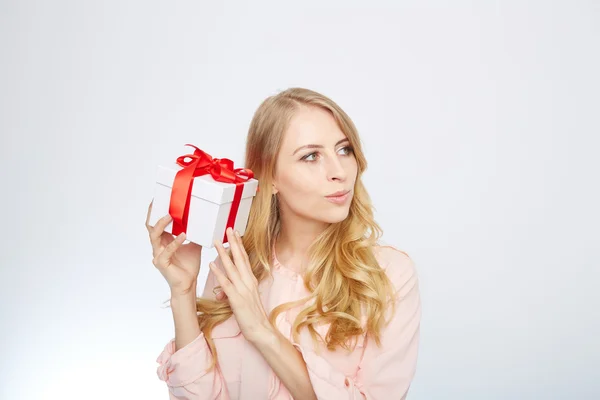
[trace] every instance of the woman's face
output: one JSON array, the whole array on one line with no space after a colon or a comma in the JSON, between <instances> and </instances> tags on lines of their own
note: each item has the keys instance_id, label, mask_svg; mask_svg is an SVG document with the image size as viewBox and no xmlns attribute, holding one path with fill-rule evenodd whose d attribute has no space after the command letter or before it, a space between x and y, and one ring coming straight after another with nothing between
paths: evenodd
<instances>
[{"instance_id":1,"label":"woman's face","mask_svg":"<svg viewBox=\"0 0 600 400\"><path fill-rule=\"evenodd\" d=\"M295 113L285 134L281 149L278 155L274 184L275 192L278 194L282 214L329 223L340 222L347 217L353 194L354 185L357 177L357 163L350 143L329 112L317 107L300 107ZM334 198L328 197L337 192L348 192L347 196Z\"/></svg>"}]
</instances>

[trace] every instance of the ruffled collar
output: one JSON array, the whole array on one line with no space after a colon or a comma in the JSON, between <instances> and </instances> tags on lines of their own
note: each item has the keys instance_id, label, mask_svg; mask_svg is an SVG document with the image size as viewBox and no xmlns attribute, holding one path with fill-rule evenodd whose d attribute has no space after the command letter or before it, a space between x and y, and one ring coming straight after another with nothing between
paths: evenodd
<instances>
[{"instance_id":1,"label":"ruffled collar","mask_svg":"<svg viewBox=\"0 0 600 400\"><path fill-rule=\"evenodd\" d=\"M276 253L276 247L275 249L276 240L274 240L272 247L272 265L273 269L283 274L292 279L296 280L301 277L299 273L292 269L288 267L283 265L278 259Z\"/></svg>"}]
</instances>

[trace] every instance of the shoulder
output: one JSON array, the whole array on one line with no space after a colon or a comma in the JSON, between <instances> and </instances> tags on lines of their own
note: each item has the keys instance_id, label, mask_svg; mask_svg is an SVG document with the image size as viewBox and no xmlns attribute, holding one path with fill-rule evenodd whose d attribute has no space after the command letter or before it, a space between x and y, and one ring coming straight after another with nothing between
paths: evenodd
<instances>
[{"instance_id":1,"label":"shoulder","mask_svg":"<svg viewBox=\"0 0 600 400\"><path fill-rule=\"evenodd\" d=\"M397 291L405 292L417 285L418 281L417 269L415 263L408 253L391 245L386 244L374 245L374 254L380 266L385 272Z\"/></svg>"}]
</instances>

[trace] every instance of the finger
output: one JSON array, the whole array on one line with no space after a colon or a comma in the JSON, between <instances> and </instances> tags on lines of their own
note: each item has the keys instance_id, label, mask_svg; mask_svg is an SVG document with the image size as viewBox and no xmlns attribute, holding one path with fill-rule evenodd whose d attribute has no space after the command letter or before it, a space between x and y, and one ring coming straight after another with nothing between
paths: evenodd
<instances>
[{"instance_id":1,"label":"finger","mask_svg":"<svg viewBox=\"0 0 600 400\"><path fill-rule=\"evenodd\" d=\"M215 276L218 282L222 289L222 291L216 295L217 297L223 293L229 298L235 295L236 290L234 285L222 271L218 268L216 266L213 262L209 263L209 267Z\"/></svg>"},{"instance_id":2,"label":"finger","mask_svg":"<svg viewBox=\"0 0 600 400\"><path fill-rule=\"evenodd\" d=\"M249 257L245 248L243 244L243 241L241 236L238 231L235 231L235 237L238 243L242 253L242 255L244 259L249 267L251 266Z\"/></svg>"},{"instance_id":3,"label":"finger","mask_svg":"<svg viewBox=\"0 0 600 400\"><path fill-rule=\"evenodd\" d=\"M251 272L249 272L249 267L246 263L246 261L242 253L242 245L234 234L232 228L227 228L226 233L230 246L235 265L240 275L245 284L249 287L252 282L251 276Z\"/></svg>"},{"instance_id":4,"label":"finger","mask_svg":"<svg viewBox=\"0 0 600 400\"><path fill-rule=\"evenodd\" d=\"M159 248L160 244L160 239L166 227L172 220L171 216L168 214L159 219L150 232L150 240L154 247Z\"/></svg>"},{"instance_id":5,"label":"finger","mask_svg":"<svg viewBox=\"0 0 600 400\"><path fill-rule=\"evenodd\" d=\"M257 279L252 270L252 266L250 262L249 256L244 246L243 245L243 241L241 236L238 231L235 231L235 236L239 244L244 260L245 260L248 271L252 278L254 283L257 283Z\"/></svg>"},{"instance_id":6,"label":"finger","mask_svg":"<svg viewBox=\"0 0 600 400\"><path fill-rule=\"evenodd\" d=\"M227 296L224 291L219 291L216 296L216 300L221 301L225 300L227 297Z\"/></svg>"},{"instance_id":7,"label":"finger","mask_svg":"<svg viewBox=\"0 0 600 400\"><path fill-rule=\"evenodd\" d=\"M168 245L164 249L156 258L156 263L154 264L160 267L160 268L164 268L168 267L171 263L170 261L173 255L181 245L185 239L186 236L185 233L181 233Z\"/></svg>"},{"instance_id":8,"label":"finger","mask_svg":"<svg viewBox=\"0 0 600 400\"><path fill-rule=\"evenodd\" d=\"M149 204L147 212L147 217L145 223L146 228L150 231L151 227L150 227L149 223L151 212L153 200L149 203Z\"/></svg>"},{"instance_id":9,"label":"finger","mask_svg":"<svg viewBox=\"0 0 600 400\"><path fill-rule=\"evenodd\" d=\"M220 258L222 264L224 268L228 278L232 283L236 285L241 284L241 278L239 272L231 259L227 253L226 250L220 241L214 241L215 248L216 248Z\"/></svg>"},{"instance_id":10,"label":"finger","mask_svg":"<svg viewBox=\"0 0 600 400\"><path fill-rule=\"evenodd\" d=\"M153 256L156 257L164 250L165 246L172 242L174 239L174 237L171 233L167 232L162 232L162 233L159 239L155 243L152 247L153 252Z\"/></svg>"}]
</instances>

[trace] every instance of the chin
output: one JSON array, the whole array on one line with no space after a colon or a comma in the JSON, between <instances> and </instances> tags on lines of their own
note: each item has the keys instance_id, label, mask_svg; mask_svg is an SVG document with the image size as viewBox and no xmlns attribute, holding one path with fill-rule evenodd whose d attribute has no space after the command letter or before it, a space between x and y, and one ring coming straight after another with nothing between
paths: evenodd
<instances>
[{"instance_id":1,"label":"chin","mask_svg":"<svg viewBox=\"0 0 600 400\"><path fill-rule=\"evenodd\" d=\"M338 223L345 220L348 217L349 213L349 208L347 208L343 210L337 210L321 216L320 220L324 222L334 224L334 223Z\"/></svg>"}]
</instances>

